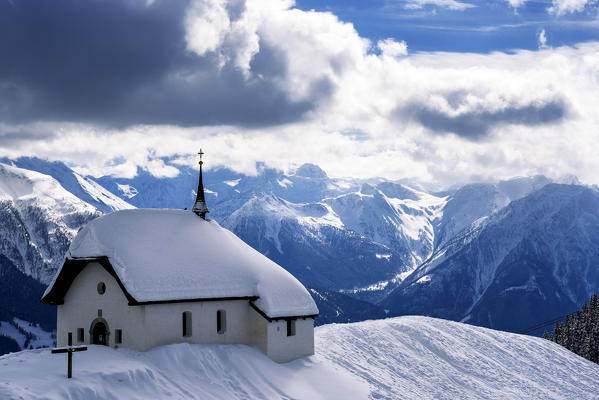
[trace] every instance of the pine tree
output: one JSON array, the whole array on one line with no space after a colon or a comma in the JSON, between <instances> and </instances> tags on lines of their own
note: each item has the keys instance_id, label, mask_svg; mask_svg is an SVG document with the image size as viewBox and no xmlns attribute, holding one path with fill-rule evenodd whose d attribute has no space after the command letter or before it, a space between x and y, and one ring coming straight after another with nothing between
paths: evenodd
<instances>
[{"instance_id":1,"label":"pine tree","mask_svg":"<svg viewBox=\"0 0 599 400\"><path fill-rule=\"evenodd\" d=\"M552 334L546 332L543 336L546 339L551 340L573 352L595 363L599 363L599 297L596 293L591 296L590 300L582 305L581 309L571 315L566 315L563 324L556 322L554 330Z\"/></svg>"}]
</instances>

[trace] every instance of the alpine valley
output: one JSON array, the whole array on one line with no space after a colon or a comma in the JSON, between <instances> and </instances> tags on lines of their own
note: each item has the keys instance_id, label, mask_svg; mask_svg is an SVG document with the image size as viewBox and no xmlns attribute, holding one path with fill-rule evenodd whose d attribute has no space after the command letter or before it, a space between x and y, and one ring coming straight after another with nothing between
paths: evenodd
<instances>
[{"instance_id":1,"label":"alpine valley","mask_svg":"<svg viewBox=\"0 0 599 400\"><path fill-rule=\"evenodd\" d=\"M306 164L288 173L258 165L258 175L248 176L222 168L205 171L204 178L209 216L296 276L309 290L321 311L316 323L349 322L412 314L444 318L518 333L577 309L594 292L599 291L599 191L570 178L558 183L541 176L467 185L436 193L410 182L370 179L331 178L316 165ZM103 213L126 208L189 208L194 203L197 170L176 165L180 172L175 178L157 178L141 168L133 179L82 176L64 164L32 158L0 159L0 354L17 349L45 345L55 327L55 311L39 303L40 296L62 262L71 239L82 225Z\"/></svg>"}]
</instances>

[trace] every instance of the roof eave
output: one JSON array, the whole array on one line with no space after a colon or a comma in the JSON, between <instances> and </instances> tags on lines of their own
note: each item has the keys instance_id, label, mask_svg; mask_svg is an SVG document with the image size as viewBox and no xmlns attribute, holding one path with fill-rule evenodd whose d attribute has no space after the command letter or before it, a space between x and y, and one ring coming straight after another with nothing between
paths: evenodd
<instances>
[{"instance_id":1,"label":"roof eave","mask_svg":"<svg viewBox=\"0 0 599 400\"><path fill-rule=\"evenodd\" d=\"M64 304L64 298L74 280L83 269L91 262L97 262L116 280L119 286L126 297L130 306L141 305L193 302L210 301L243 300L249 301L250 306L266 319L270 322L278 320L284 320L302 318L315 318L320 314L295 315L271 317L257 306L254 302L259 299L259 296L214 297L210 298L195 298L139 301L132 296L124 285L114 269L107 256L101 256L99 257L75 257L66 259L60 271L51 288L46 295L41 298L41 303L51 305L60 305Z\"/></svg>"},{"instance_id":2,"label":"roof eave","mask_svg":"<svg viewBox=\"0 0 599 400\"><path fill-rule=\"evenodd\" d=\"M280 320L286 320L302 318L303 319L311 318L314 319L318 317L319 313L313 314L300 315L296 315L282 316L272 317L268 315L262 310L252 301L250 301L250 306L264 318L268 321L270 322Z\"/></svg>"}]
</instances>

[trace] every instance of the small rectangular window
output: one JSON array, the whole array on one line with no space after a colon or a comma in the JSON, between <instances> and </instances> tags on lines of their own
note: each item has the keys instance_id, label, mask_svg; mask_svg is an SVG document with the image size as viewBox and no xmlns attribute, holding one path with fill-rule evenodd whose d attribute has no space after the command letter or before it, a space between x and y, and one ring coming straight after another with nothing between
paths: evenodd
<instances>
[{"instance_id":1,"label":"small rectangular window","mask_svg":"<svg viewBox=\"0 0 599 400\"><path fill-rule=\"evenodd\" d=\"M192 324L192 319L191 312L183 312L182 315L182 334L184 337L188 337L192 336L192 327L191 322Z\"/></svg>"},{"instance_id":2,"label":"small rectangular window","mask_svg":"<svg viewBox=\"0 0 599 400\"><path fill-rule=\"evenodd\" d=\"M68 346L72 346L72 332L68 332Z\"/></svg>"},{"instance_id":3,"label":"small rectangular window","mask_svg":"<svg viewBox=\"0 0 599 400\"><path fill-rule=\"evenodd\" d=\"M217 333L220 334L224 334L226 331L226 314L225 310L218 310L217 313Z\"/></svg>"},{"instance_id":4,"label":"small rectangular window","mask_svg":"<svg viewBox=\"0 0 599 400\"><path fill-rule=\"evenodd\" d=\"M84 341L84 329L82 328L77 328L77 339L78 343L83 343Z\"/></svg>"},{"instance_id":5,"label":"small rectangular window","mask_svg":"<svg viewBox=\"0 0 599 400\"><path fill-rule=\"evenodd\" d=\"M102 317L102 309L98 309L98 317Z\"/></svg>"},{"instance_id":6,"label":"small rectangular window","mask_svg":"<svg viewBox=\"0 0 599 400\"><path fill-rule=\"evenodd\" d=\"M296 333L296 320L287 320L287 336L294 336Z\"/></svg>"},{"instance_id":7,"label":"small rectangular window","mask_svg":"<svg viewBox=\"0 0 599 400\"><path fill-rule=\"evenodd\" d=\"M121 344L122 342L122 329L116 329L115 332L115 344Z\"/></svg>"}]
</instances>

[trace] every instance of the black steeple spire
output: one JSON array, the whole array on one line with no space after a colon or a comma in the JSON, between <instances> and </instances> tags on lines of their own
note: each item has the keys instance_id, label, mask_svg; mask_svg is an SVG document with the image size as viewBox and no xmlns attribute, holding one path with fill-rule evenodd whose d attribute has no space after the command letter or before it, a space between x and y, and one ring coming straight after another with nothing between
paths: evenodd
<instances>
[{"instance_id":1,"label":"black steeple spire","mask_svg":"<svg viewBox=\"0 0 599 400\"><path fill-rule=\"evenodd\" d=\"M204 220L206 215L209 211L207 207L205 199L203 183L202 178L202 168L203 162L202 160L203 152L200 148L199 156L200 154L200 159L199 163L200 167L199 180L195 203L193 207L192 211Z\"/></svg>"}]
</instances>

